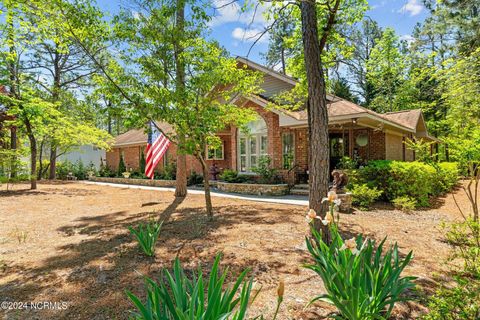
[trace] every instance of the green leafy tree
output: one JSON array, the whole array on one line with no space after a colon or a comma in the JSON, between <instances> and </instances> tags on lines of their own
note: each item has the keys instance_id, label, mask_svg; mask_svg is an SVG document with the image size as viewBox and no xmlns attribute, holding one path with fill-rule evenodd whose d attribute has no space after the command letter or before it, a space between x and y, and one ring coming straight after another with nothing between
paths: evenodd
<instances>
[{"instance_id":1,"label":"green leafy tree","mask_svg":"<svg viewBox=\"0 0 480 320\"><path fill-rule=\"evenodd\" d=\"M349 83L353 85L356 89L352 92L359 96L362 104L367 107L370 105L375 95L374 88L370 79L367 78L367 65L374 47L382 35L382 31L377 22L366 17L361 23L354 25L347 38L348 44L354 48L352 54L343 62L346 66L349 77Z\"/></svg>"},{"instance_id":2,"label":"green leafy tree","mask_svg":"<svg viewBox=\"0 0 480 320\"><path fill-rule=\"evenodd\" d=\"M130 10L123 11L115 20L116 37L120 40L119 44L125 48L122 52L125 63L135 67L137 71L128 77L128 81L137 85L139 90L135 93L140 97L129 111L132 120L141 126L150 119L161 120L172 125L173 131L164 133L177 147L180 154L191 154L201 163L204 178L209 176L206 160L206 147L218 145L220 141L216 134L230 125L241 126L253 119L253 111L239 106L241 101L236 98L258 91L259 76L244 68L239 68L236 61L228 56L226 52L216 42L205 39L204 31L208 18L203 7L188 1L174 2L146 1L141 14L133 16ZM211 219L213 215L208 178L204 183L207 214ZM184 18L183 5L189 11L196 13L179 26L179 21ZM178 169L182 165L177 158L177 180L181 179L178 174L186 175L184 171Z\"/></svg>"},{"instance_id":3,"label":"green leafy tree","mask_svg":"<svg viewBox=\"0 0 480 320\"><path fill-rule=\"evenodd\" d=\"M273 1L273 17L287 6L292 6L291 18L295 23L295 30L291 42L302 43L287 62L287 71L301 80L294 90L276 98L280 104L289 104L293 107L305 107L305 102L308 116L309 144L309 206L322 216L326 214L326 207L322 202L322 195L327 193L329 180L329 168L328 131L328 120L326 94L325 70L335 65L339 57L346 56L351 53L352 48L347 45L344 37L340 31L342 26L352 25L360 20L367 7L366 1L356 0L329 0L321 3L314 1L298 1L286 3L282 1ZM319 222L315 228L321 229L325 240L329 243L329 230Z\"/></svg>"},{"instance_id":4,"label":"green leafy tree","mask_svg":"<svg viewBox=\"0 0 480 320\"><path fill-rule=\"evenodd\" d=\"M370 58L367 65L367 78L373 86L376 95L371 105L372 109L383 112L388 111L395 111L395 100L398 89L404 78L404 57L400 51L400 44L397 36L392 28L386 28L383 33L381 38L372 50Z\"/></svg>"}]
</instances>

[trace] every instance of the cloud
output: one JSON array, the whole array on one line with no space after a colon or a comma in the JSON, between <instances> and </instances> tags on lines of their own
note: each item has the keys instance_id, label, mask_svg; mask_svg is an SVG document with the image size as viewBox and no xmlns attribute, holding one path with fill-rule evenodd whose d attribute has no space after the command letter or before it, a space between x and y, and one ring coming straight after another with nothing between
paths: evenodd
<instances>
[{"instance_id":1,"label":"cloud","mask_svg":"<svg viewBox=\"0 0 480 320\"><path fill-rule=\"evenodd\" d=\"M257 40L259 38L258 43L264 43L268 42L268 34L263 34L263 30L261 29L247 29L239 27L236 27L232 32L232 36L233 38L242 42L253 42Z\"/></svg>"},{"instance_id":2,"label":"cloud","mask_svg":"<svg viewBox=\"0 0 480 320\"><path fill-rule=\"evenodd\" d=\"M407 12L411 15L409 16L414 16L419 14L422 12L423 8L422 4L418 3L418 0L408 0L406 4L398 11L401 13L405 13Z\"/></svg>"},{"instance_id":3,"label":"cloud","mask_svg":"<svg viewBox=\"0 0 480 320\"><path fill-rule=\"evenodd\" d=\"M236 22L247 25L258 27L265 27L268 23L263 13L269 8L270 4L256 4L255 7L251 8L247 10L242 10L241 6L237 2L233 2L230 0L215 0L214 3L215 8L216 8L214 17L210 24L213 27L229 23Z\"/></svg>"},{"instance_id":4,"label":"cloud","mask_svg":"<svg viewBox=\"0 0 480 320\"><path fill-rule=\"evenodd\" d=\"M404 40L409 44L411 44L415 39L415 38L408 34L406 34L401 36L400 35L400 40Z\"/></svg>"}]
</instances>

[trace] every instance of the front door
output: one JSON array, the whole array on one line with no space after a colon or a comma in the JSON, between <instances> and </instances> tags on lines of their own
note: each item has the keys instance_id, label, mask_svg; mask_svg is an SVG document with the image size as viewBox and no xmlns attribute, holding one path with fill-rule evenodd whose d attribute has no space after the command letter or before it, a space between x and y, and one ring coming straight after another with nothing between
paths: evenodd
<instances>
[{"instance_id":1,"label":"front door","mask_svg":"<svg viewBox=\"0 0 480 320\"><path fill-rule=\"evenodd\" d=\"M348 142L348 134L343 135L342 133L330 133L329 136L330 161L330 171L331 171L337 168L340 162L345 155L346 145L347 140Z\"/></svg>"}]
</instances>

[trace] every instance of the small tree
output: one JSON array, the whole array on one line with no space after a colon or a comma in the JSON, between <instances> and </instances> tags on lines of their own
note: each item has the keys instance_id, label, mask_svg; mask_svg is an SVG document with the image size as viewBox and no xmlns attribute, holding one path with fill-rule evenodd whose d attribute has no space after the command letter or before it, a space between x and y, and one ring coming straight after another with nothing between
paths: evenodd
<instances>
[{"instance_id":1,"label":"small tree","mask_svg":"<svg viewBox=\"0 0 480 320\"><path fill-rule=\"evenodd\" d=\"M140 152L140 156L139 169L141 174L145 174L146 161L145 157L144 152L142 149Z\"/></svg>"},{"instance_id":2,"label":"small tree","mask_svg":"<svg viewBox=\"0 0 480 320\"><path fill-rule=\"evenodd\" d=\"M117 176L121 177L124 172L126 172L126 167L122 153L120 156L118 168L117 172Z\"/></svg>"}]
</instances>

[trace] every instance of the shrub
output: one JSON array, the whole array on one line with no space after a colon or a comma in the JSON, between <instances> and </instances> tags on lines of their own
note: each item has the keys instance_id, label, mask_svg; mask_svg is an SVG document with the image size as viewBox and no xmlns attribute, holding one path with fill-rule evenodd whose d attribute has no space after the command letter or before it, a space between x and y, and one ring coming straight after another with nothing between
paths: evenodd
<instances>
[{"instance_id":1,"label":"shrub","mask_svg":"<svg viewBox=\"0 0 480 320\"><path fill-rule=\"evenodd\" d=\"M466 220L443 225L446 232L445 237L447 241L452 247L452 253L450 258L451 260L460 259L464 263L462 273L480 279L480 222L476 221L469 216Z\"/></svg>"},{"instance_id":2,"label":"shrub","mask_svg":"<svg viewBox=\"0 0 480 320\"><path fill-rule=\"evenodd\" d=\"M374 240L364 240L361 235L346 241L342 240L336 225L332 224L330 228L332 241L330 245L324 242L321 236L316 230L312 229L314 240L306 239L308 250L316 263L305 267L315 271L322 279L328 293L317 297L310 302L320 300L336 305L341 315L338 319L360 320L381 319L388 319L396 302L408 300L401 295L408 289L414 287L413 281L414 277L401 277L401 273L412 259L412 252L408 253L404 259L400 258L397 244L384 251L385 238L376 248Z\"/></svg>"},{"instance_id":3,"label":"shrub","mask_svg":"<svg viewBox=\"0 0 480 320\"><path fill-rule=\"evenodd\" d=\"M225 169L219 176L219 180L230 183L241 183L249 181L249 177L245 175L239 175L237 171L229 169Z\"/></svg>"},{"instance_id":4,"label":"shrub","mask_svg":"<svg viewBox=\"0 0 480 320\"><path fill-rule=\"evenodd\" d=\"M164 168L162 175L162 178L166 180L175 180L176 178L176 171L177 167L176 166L176 162L167 162L167 163Z\"/></svg>"},{"instance_id":5,"label":"shrub","mask_svg":"<svg viewBox=\"0 0 480 320\"><path fill-rule=\"evenodd\" d=\"M451 320L480 319L480 282L468 279L457 277L455 286L451 288L440 288L429 300L428 305L429 313L421 318L424 320L435 320L440 319Z\"/></svg>"},{"instance_id":6,"label":"shrub","mask_svg":"<svg viewBox=\"0 0 480 320\"><path fill-rule=\"evenodd\" d=\"M340 161L337 166L337 169L346 170L352 170L358 168L358 162L355 160L347 156L344 156Z\"/></svg>"},{"instance_id":7,"label":"shrub","mask_svg":"<svg viewBox=\"0 0 480 320\"><path fill-rule=\"evenodd\" d=\"M271 158L268 156L263 155L265 156L260 156L258 160L258 166L252 168L252 171L256 173L260 176L260 182L263 183L269 184L270 183L275 183L276 173L277 170L271 167Z\"/></svg>"},{"instance_id":8,"label":"shrub","mask_svg":"<svg viewBox=\"0 0 480 320\"><path fill-rule=\"evenodd\" d=\"M247 319L247 308L257 295L252 293L253 279L247 280L246 277L248 270L243 271L230 286L225 285L228 269L219 275L219 267L220 257L218 254L212 267L209 278L205 277L200 267L197 275L193 274L191 278L187 277L177 257L174 264L173 273L163 271L158 283L149 278L144 279L147 293L145 303L127 289L126 294L138 310L135 314L135 319L161 320L168 319L179 319L206 320L225 319L240 320Z\"/></svg>"},{"instance_id":9,"label":"shrub","mask_svg":"<svg viewBox=\"0 0 480 320\"><path fill-rule=\"evenodd\" d=\"M452 162L444 162L438 164L437 169L436 178L434 181L435 185L434 186L434 191L436 191L435 195L447 192L451 190L456 184L458 180L459 172L459 168L458 163Z\"/></svg>"},{"instance_id":10,"label":"shrub","mask_svg":"<svg viewBox=\"0 0 480 320\"><path fill-rule=\"evenodd\" d=\"M413 211L416 207L416 200L410 197L406 196L401 196L403 197L398 197L393 200L392 202L394 205L394 207L403 211L408 212Z\"/></svg>"},{"instance_id":11,"label":"shrub","mask_svg":"<svg viewBox=\"0 0 480 320\"><path fill-rule=\"evenodd\" d=\"M367 209L381 196L382 192L375 187L371 188L366 184L359 185L355 185L348 190L352 193L352 203L358 206L362 209Z\"/></svg>"},{"instance_id":12,"label":"shrub","mask_svg":"<svg viewBox=\"0 0 480 320\"><path fill-rule=\"evenodd\" d=\"M141 149L140 156L139 167L139 171L141 174L145 174L146 162L145 155L143 151Z\"/></svg>"},{"instance_id":13,"label":"shrub","mask_svg":"<svg viewBox=\"0 0 480 320\"><path fill-rule=\"evenodd\" d=\"M457 175L454 164L445 164L431 165L419 162L407 162L383 160L370 161L367 166L358 170L360 180L372 187L376 187L384 192L385 199L391 201L396 198L406 196L416 199L418 206L425 207L429 205L429 196L434 196L449 190L455 184Z\"/></svg>"},{"instance_id":14,"label":"shrub","mask_svg":"<svg viewBox=\"0 0 480 320\"><path fill-rule=\"evenodd\" d=\"M134 227L129 227L131 234L134 235L140 247L144 254L151 257L155 255L155 246L159 236L163 222L161 223L151 222L146 224L140 223L137 229L132 228Z\"/></svg>"},{"instance_id":15,"label":"shrub","mask_svg":"<svg viewBox=\"0 0 480 320\"><path fill-rule=\"evenodd\" d=\"M127 172L126 167L122 153L120 156L119 163L117 171L117 175L118 177L122 177L123 172Z\"/></svg>"},{"instance_id":16,"label":"shrub","mask_svg":"<svg viewBox=\"0 0 480 320\"><path fill-rule=\"evenodd\" d=\"M56 167L56 174L59 179L66 179L67 175L71 173L79 180L85 180L87 176L87 172L91 170L91 166L86 168L81 160L80 159L74 163L71 162L67 160L61 162L57 162Z\"/></svg>"},{"instance_id":17,"label":"shrub","mask_svg":"<svg viewBox=\"0 0 480 320\"><path fill-rule=\"evenodd\" d=\"M203 176L199 174L192 170L190 174L187 179L187 183L190 187L190 185L195 185L203 183Z\"/></svg>"}]
</instances>

